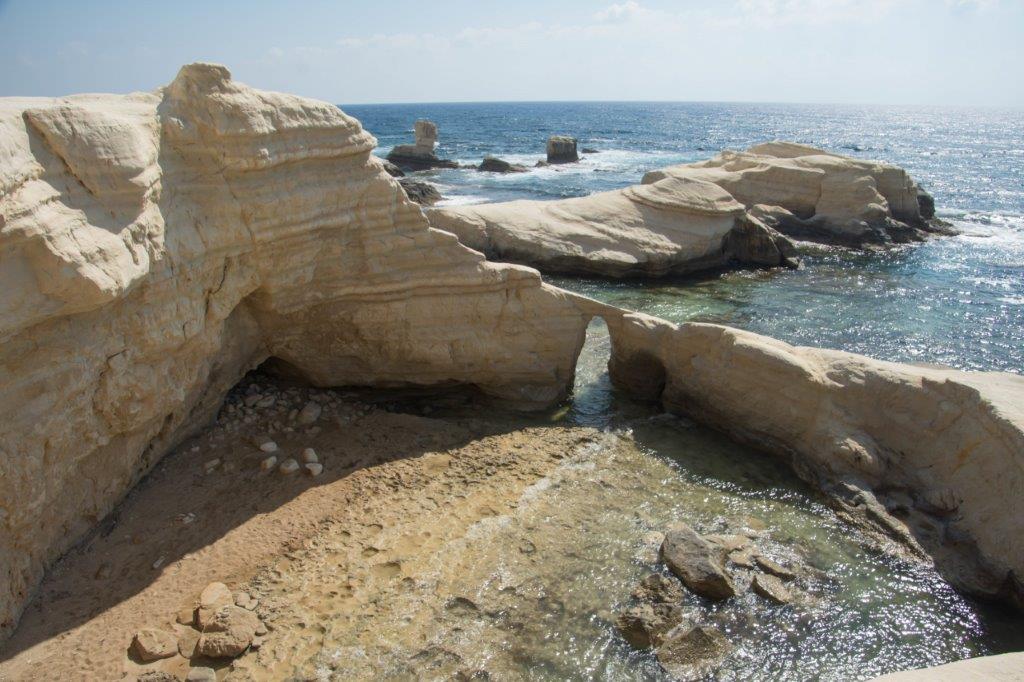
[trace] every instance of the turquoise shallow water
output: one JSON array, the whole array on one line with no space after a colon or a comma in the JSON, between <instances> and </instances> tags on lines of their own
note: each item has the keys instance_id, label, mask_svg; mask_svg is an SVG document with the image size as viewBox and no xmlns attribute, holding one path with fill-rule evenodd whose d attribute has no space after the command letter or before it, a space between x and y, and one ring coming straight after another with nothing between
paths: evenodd
<instances>
[{"instance_id":1,"label":"turquoise shallow water","mask_svg":"<svg viewBox=\"0 0 1024 682\"><path fill-rule=\"evenodd\" d=\"M500 176L462 169L423 173L453 204L576 196L633 184L650 168L704 158L725 147L742 148L767 139L788 139L903 165L934 194L939 213L962 230L962 235L871 254L815 247L804 250L804 269L718 273L698 278L644 282L546 277L555 284L622 307L677 321L694 320L728 324L800 344L837 348L887 360L942 364L965 369L1021 372L1024 367L1024 132L1019 111L733 104L520 103L343 107L379 138L383 155L394 144L411 140L413 120L424 116L440 124L440 155L470 163L489 153L530 165L542 157L546 136L565 132L602 151L573 166ZM692 603L694 617L723 626L736 648L715 679L863 679L885 672L1024 648L1024 621L1010 613L956 594L933 570L893 558L841 523L817 496L778 463L698 427L664 419L612 391L605 367L609 345L606 328L595 320L579 364L574 398L567 420L629 435L644 457L595 460L597 486L580 495L552 492L543 507L545 523L578 530L568 536L554 536L543 569L532 577L568 606L553 624L497 642L473 644L495 666L509 652L523 679L657 679L662 676L650 653L630 651L609 621L609 610L627 602L630 586L650 566L631 558L644 534L680 518L707 532L721 531L751 514L769 524L766 542L782 555L790 551L824 573L805 585L813 606L768 608L749 595L723 610ZM551 614L534 613L541 624Z\"/></svg>"}]
</instances>

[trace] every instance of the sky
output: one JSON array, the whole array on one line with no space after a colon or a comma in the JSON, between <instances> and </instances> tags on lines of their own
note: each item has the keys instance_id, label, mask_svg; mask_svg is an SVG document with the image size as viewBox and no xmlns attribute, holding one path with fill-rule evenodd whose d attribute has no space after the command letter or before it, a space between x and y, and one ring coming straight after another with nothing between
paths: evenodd
<instances>
[{"instance_id":1,"label":"sky","mask_svg":"<svg viewBox=\"0 0 1024 682\"><path fill-rule=\"evenodd\" d=\"M151 90L170 81L183 63L209 60L227 65L236 79L259 88L290 92L342 104L398 102L599 100L724 101L1024 106L1024 0L513 0L360 0L267 2L248 0L154 2L150 0L0 0L0 96Z\"/></svg>"}]
</instances>

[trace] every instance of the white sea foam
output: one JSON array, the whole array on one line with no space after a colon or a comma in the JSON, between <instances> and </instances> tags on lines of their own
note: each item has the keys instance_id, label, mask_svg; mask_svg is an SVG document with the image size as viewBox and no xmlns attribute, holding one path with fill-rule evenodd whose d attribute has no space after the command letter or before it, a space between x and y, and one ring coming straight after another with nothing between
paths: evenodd
<instances>
[{"instance_id":1,"label":"white sea foam","mask_svg":"<svg viewBox=\"0 0 1024 682\"><path fill-rule=\"evenodd\" d=\"M440 207L470 205L484 203L488 201L488 197L476 195L458 195L445 197L434 205Z\"/></svg>"}]
</instances>

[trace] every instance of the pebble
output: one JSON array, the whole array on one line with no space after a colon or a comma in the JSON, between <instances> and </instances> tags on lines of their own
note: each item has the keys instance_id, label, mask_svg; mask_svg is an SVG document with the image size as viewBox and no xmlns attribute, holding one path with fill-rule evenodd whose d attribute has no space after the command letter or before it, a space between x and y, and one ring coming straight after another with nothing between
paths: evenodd
<instances>
[{"instance_id":1,"label":"pebble","mask_svg":"<svg viewBox=\"0 0 1024 682\"><path fill-rule=\"evenodd\" d=\"M301 452L302 461L305 463L316 463L319 461L316 453L313 448L306 448Z\"/></svg>"},{"instance_id":2,"label":"pebble","mask_svg":"<svg viewBox=\"0 0 1024 682\"><path fill-rule=\"evenodd\" d=\"M298 462L293 458L288 458L282 462L279 468L280 473L284 475L290 475L298 471L300 467Z\"/></svg>"},{"instance_id":3,"label":"pebble","mask_svg":"<svg viewBox=\"0 0 1024 682\"><path fill-rule=\"evenodd\" d=\"M276 466L278 461L276 456L270 456L264 459L263 459L260 465L261 470L266 471L272 470Z\"/></svg>"},{"instance_id":4,"label":"pebble","mask_svg":"<svg viewBox=\"0 0 1024 682\"><path fill-rule=\"evenodd\" d=\"M273 440L268 440L259 445L260 450L266 453L272 453L278 451L278 445Z\"/></svg>"},{"instance_id":5,"label":"pebble","mask_svg":"<svg viewBox=\"0 0 1024 682\"><path fill-rule=\"evenodd\" d=\"M323 465L315 462L304 464L307 475L313 477L319 476L323 470Z\"/></svg>"},{"instance_id":6,"label":"pebble","mask_svg":"<svg viewBox=\"0 0 1024 682\"><path fill-rule=\"evenodd\" d=\"M211 473L221 464L221 460L219 458L215 458L206 462L204 465L204 469L207 474Z\"/></svg>"},{"instance_id":7,"label":"pebble","mask_svg":"<svg viewBox=\"0 0 1024 682\"><path fill-rule=\"evenodd\" d=\"M310 425L318 420L322 412L322 407L319 403L309 400L299 413L297 418L297 422L302 425Z\"/></svg>"}]
</instances>

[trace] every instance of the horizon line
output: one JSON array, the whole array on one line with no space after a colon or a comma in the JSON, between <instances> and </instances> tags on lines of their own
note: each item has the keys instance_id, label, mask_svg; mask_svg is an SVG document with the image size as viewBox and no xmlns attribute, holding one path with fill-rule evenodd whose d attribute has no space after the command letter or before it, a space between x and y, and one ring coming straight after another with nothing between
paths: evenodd
<instances>
[{"instance_id":1,"label":"horizon line","mask_svg":"<svg viewBox=\"0 0 1024 682\"><path fill-rule=\"evenodd\" d=\"M1024 104L906 103L860 102L737 100L688 100L666 99L624 99L620 100L608 99L561 99L541 100L526 99L528 100L458 100L367 102L334 103L337 107L360 106L425 106L448 105L489 104L673 104L735 104L786 106L833 106L866 107L945 108L956 109L1008 109L1017 110L1024 109Z\"/></svg>"}]
</instances>

